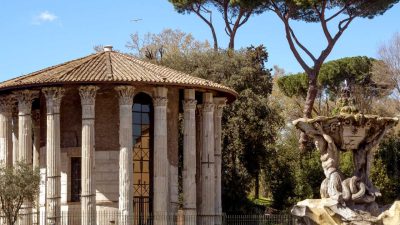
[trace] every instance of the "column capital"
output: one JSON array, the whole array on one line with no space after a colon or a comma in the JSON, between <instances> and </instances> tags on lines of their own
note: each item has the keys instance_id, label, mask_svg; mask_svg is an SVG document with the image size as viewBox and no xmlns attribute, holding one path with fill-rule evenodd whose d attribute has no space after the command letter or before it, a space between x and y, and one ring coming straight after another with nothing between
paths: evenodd
<instances>
[{"instance_id":1,"label":"column capital","mask_svg":"<svg viewBox=\"0 0 400 225\"><path fill-rule=\"evenodd\" d=\"M133 98L135 94L135 87L126 85L122 85L124 86L118 86L114 88L117 92L119 97L119 104L122 105L132 105L133 103Z\"/></svg>"},{"instance_id":2,"label":"column capital","mask_svg":"<svg viewBox=\"0 0 400 225\"><path fill-rule=\"evenodd\" d=\"M212 100L214 100L215 108L215 115L219 117L222 117L223 110L226 105L227 99L224 97L216 97Z\"/></svg>"},{"instance_id":3,"label":"column capital","mask_svg":"<svg viewBox=\"0 0 400 225\"><path fill-rule=\"evenodd\" d=\"M166 97L154 97L153 100L154 107L166 107L168 102L168 98Z\"/></svg>"},{"instance_id":4,"label":"column capital","mask_svg":"<svg viewBox=\"0 0 400 225\"><path fill-rule=\"evenodd\" d=\"M197 105L197 100L193 99L186 99L184 100L183 101L183 105L184 111L189 110L195 110Z\"/></svg>"},{"instance_id":5,"label":"column capital","mask_svg":"<svg viewBox=\"0 0 400 225\"><path fill-rule=\"evenodd\" d=\"M64 96L65 90L64 88L60 87L44 87L46 88L42 88L42 92L43 92L45 96L47 101L52 101L54 105L60 105L61 103L62 97Z\"/></svg>"},{"instance_id":6,"label":"column capital","mask_svg":"<svg viewBox=\"0 0 400 225\"><path fill-rule=\"evenodd\" d=\"M153 101L154 107L166 107L168 103L168 99L167 95L168 89L165 87L155 87L154 90L154 94Z\"/></svg>"},{"instance_id":7,"label":"column capital","mask_svg":"<svg viewBox=\"0 0 400 225\"><path fill-rule=\"evenodd\" d=\"M1 96L0 97L0 113L7 113L11 115L12 113L13 108L15 101L13 95L3 95Z\"/></svg>"},{"instance_id":8,"label":"column capital","mask_svg":"<svg viewBox=\"0 0 400 225\"><path fill-rule=\"evenodd\" d=\"M19 113L21 113L30 114L31 112L32 102L34 99L39 97L39 91L37 90L20 90L22 91L18 91L14 92L16 98L18 102L18 109Z\"/></svg>"},{"instance_id":9,"label":"column capital","mask_svg":"<svg viewBox=\"0 0 400 225\"><path fill-rule=\"evenodd\" d=\"M205 112L213 112L215 107L216 106L212 103L206 102L207 103L203 103L202 106L202 111Z\"/></svg>"},{"instance_id":10,"label":"column capital","mask_svg":"<svg viewBox=\"0 0 400 225\"><path fill-rule=\"evenodd\" d=\"M79 89L79 93L81 100L81 104L84 105L93 105L95 104L96 94L99 89L99 87L93 85L89 85L87 86L81 86Z\"/></svg>"}]
</instances>

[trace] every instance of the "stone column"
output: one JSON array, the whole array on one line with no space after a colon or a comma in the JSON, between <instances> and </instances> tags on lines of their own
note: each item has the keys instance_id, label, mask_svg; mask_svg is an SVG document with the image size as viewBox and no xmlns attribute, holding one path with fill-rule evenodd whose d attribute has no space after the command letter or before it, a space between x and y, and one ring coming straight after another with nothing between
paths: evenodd
<instances>
[{"instance_id":1,"label":"stone column","mask_svg":"<svg viewBox=\"0 0 400 225\"><path fill-rule=\"evenodd\" d=\"M93 181L95 166L95 105L96 93L99 88L95 86L82 86L79 90L81 100L82 108L82 140L81 155L82 153L81 162L81 225L89 225L96 224L96 196L95 181Z\"/></svg>"},{"instance_id":2,"label":"stone column","mask_svg":"<svg viewBox=\"0 0 400 225\"><path fill-rule=\"evenodd\" d=\"M40 160L39 161L40 153L40 111L41 110L37 109L33 111L32 112L32 122L33 130L32 128L33 134L33 161L32 161L34 169L35 168L39 168L40 164L39 166Z\"/></svg>"},{"instance_id":3,"label":"stone column","mask_svg":"<svg viewBox=\"0 0 400 225\"><path fill-rule=\"evenodd\" d=\"M46 189L47 193L47 225L60 225L61 207L61 179L60 162L61 158L60 141L60 107L62 98L64 93L64 89L57 87L51 87L47 88L43 88L42 90L46 98L47 118L47 139L46 143L47 169L47 185Z\"/></svg>"},{"instance_id":4,"label":"stone column","mask_svg":"<svg viewBox=\"0 0 400 225\"><path fill-rule=\"evenodd\" d=\"M46 207L47 203L46 196L47 190L46 192L47 180L47 169L46 160L47 162L46 148L41 148L40 151L40 158L39 156L40 164L40 186L39 199L38 203L40 210L40 214L39 221L40 225L47 225L47 214Z\"/></svg>"},{"instance_id":5,"label":"stone column","mask_svg":"<svg viewBox=\"0 0 400 225\"><path fill-rule=\"evenodd\" d=\"M115 88L119 95L120 126L119 131L120 154L119 161L119 215L120 213L119 224L122 225L129 225L133 224L133 162L132 153L133 149L132 118L132 109L134 93L135 88L131 86L120 86Z\"/></svg>"},{"instance_id":6,"label":"stone column","mask_svg":"<svg viewBox=\"0 0 400 225\"><path fill-rule=\"evenodd\" d=\"M213 97L212 93L203 93L203 118L202 122L203 126L202 139L203 139L202 143L201 165L202 169L201 170L202 202L200 210L201 219L203 224L214 224L215 206L215 178L214 155L214 110Z\"/></svg>"},{"instance_id":7,"label":"stone column","mask_svg":"<svg viewBox=\"0 0 400 225\"><path fill-rule=\"evenodd\" d=\"M184 99L183 103L184 113L184 126L183 124L184 132L183 155L183 206L185 218L185 225L195 225L197 212L196 207L196 106L197 102L195 99L195 89L186 89L184 92Z\"/></svg>"},{"instance_id":8,"label":"stone column","mask_svg":"<svg viewBox=\"0 0 400 225\"><path fill-rule=\"evenodd\" d=\"M203 128L203 106L202 104L198 104L196 110L196 206L198 216L200 213L199 209L201 208L202 200L202 196L201 173L202 175L201 166L201 158L202 150L203 142L202 144Z\"/></svg>"},{"instance_id":9,"label":"stone column","mask_svg":"<svg viewBox=\"0 0 400 225\"><path fill-rule=\"evenodd\" d=\"M214 124L215 146L215 150L214 154L215 164L215 211L216 219L215 224L218 225L222 224L222 205L221 182L221 166L222 162L221 155L222 153L221 148L221 144L222 129L221 124L223 109L226 104L226 98L222 97L217 97L219 98L214 98L215 109L214 114Z\"/></svg>"},{"instance_id":10,"label":"stone column","mask_svg":"<svg viewBox=\"0 0 400 225\"><path fill-rule=\"evenodd\" d=\"M12 114L13 100L11 96L7 95L8 96L0 96L0 167L5 166L11 166L12 164L12 152L13 148L12 143Z\"/></svg>"},{"instance_id":11,"label":"stone column","mask_svg":"<svg viewBox=\"0 0 400 225\"><path fill-rule=\"evenodd\" d=\"M18 148L19 144L18 139L18 106L16 105L14 105L12 113L12 164L15 166L18 160Z\"/></svg>"},{"instance_id":12,"label":"stone column","mask_svg":"<svg viewBox=\"0 0 400 225\"><path fill-rule=\"evenodd\" d=\"M32 111L32 118L33 130L32 128L33 134L33 168L40 168L40 159L39 161L40 153L40 109L37 109ZM36 198L36 203L37 203L33 209L33 224L39 224L40 216L39 218L40 207L38 203L39 203L39 194Z\"/></svg>"},{"instance_id":13,"label":"stone column","mask_svg":"<svg viewBox=\"0 0 400 225\"><path fill-rule=\"evenodd\" d=\"M18 103L18 126L19 124L18 133L18 138L19 142L18 151L18 161L23 163L32 164L32 150L33 146L32 141L32 119L31 115L32 103L34 98L38 97L38 91L26 90L15 92ZM24 202L21 208L20 212L21 218L17 223L23 225L28 225L32 224L32 217L30 214L32 211L32 206L31 202Z\"/></svg>"},{"instance_id":14,"label":"stone column","mask_svg":"<svg viewBox=\"0 0 400 225\"><path fill-rule=\"evenodd\" d=\"M156 87L155 90L155 94L153 99L154 109L154 181L154 189L153 212L155 217L154 221L155 225L166 224L166 215L168 211L168 203L169 199L168 194L168 170L169 172L167 149L167 105L168 101L167 94L168 89L164 87Z\"/></svg>"}]
</instances>

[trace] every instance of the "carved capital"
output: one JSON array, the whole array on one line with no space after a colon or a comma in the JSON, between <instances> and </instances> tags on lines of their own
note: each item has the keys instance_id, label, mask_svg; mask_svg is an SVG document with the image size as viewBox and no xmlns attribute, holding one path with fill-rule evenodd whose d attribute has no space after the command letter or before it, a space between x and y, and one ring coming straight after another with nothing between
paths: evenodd
<instances>
[{"instance_id":1,"label":"carved capital","mask_svg":"<svg viewBox=\"0 0 400 225\"><path fill-rule=\"evenodd\" d=\"M183 107L185 111L188 110L194 110L196 109L197 101L198 100L192 99L187 99L183 101Z\"/></svg>"},{"instance_id":2,"label":"carved capital","mask_svg":"<svg viewBox=\"0 0 400 225\"><path fill-rule=\"evenodd\" d=\"M58 113L60 108L62 97L63 97L65 92L64 88L58 87L45 87L47 88L43 88L42 91L44 94L46 98L47 108L47 112L50 113Z\"/></svg>"},{"instance_id":3,"label":"carved capital","mask_svg":"<svg viewBox=\"0 0 400 225\"><path fill-rule=\"evenodd\" d=\"M91 85L89 86L81 86L79 89L79 93L81 100L81 104L84 105L93 105L95 104L96 94L99 88L99 87Z\"/></svg>"},{"instance_id":4,"label":"carved capital","mask_svg":"<svg viewBox=\"0 0 400 225\"><path fill-rule=\"evenodd\" d=\"M216 97L214 98L215 108L215 116L220 117L222 117L224 107L226 106L227 99L224 97Z\"/></svg>"},{"instance_id":5,"label":"carved capital","mask_svg":"<svg viewBox=\"0 0 400 225\"><path fill-rule=\"evenodd\" d=\"M223 111L223 110L226 105L216 105L215 109L214 113L215 111L215 116L218 117L222 117Z\"/></svg>"},{"instance_id":6,"label":"carved capital","mask_svg":"<svg viewBox=\"0 0 400 225\"><path fill-rule=\"evenodd\" d=\"M207 102L205 103L204 103L202 108L203 112L213 112L215 107L215 104Z\"/></svg>"},{"instance_id":7,"label":"carved capital","mask_svg":"<svg viewBox=\"0 0 400 225\"><path fill-rule=\"evenodd\" d=\"M18 102L18 108L19 114L29 114L31 113L32 103L34 99L39 97L39 91L35 90L21 90L23 91L18 91L14 92L16 98Z\"/></svg>"},{"instance_id":8,"label":"carved capital","mask_svg":"<svg viewBox=\"0 0 400 225\"><path fill-rule=\"evenodd\" d=\"M15 100L13 96L11 95L3 95L5 96L0 96L0 113L2 113L7 114L11 116Z\"/></svg>"},{"instance_id":9,"label":"carved capital","mask_svg":"<svg viewBox=\"0 0 400 225\"><path fill-rule=\"evenodd\" d=\"M122 105L132 105L133 103L133 98L135 94L135 87L131 86L124 85L126 86L119 86L115 87L116 92L117 91L119 98L119 104Z\"/></svg>"},{"instance_id":10,"label":"carved capital","mask_svg":"<svg viewBox=\"0 0 400 225\"><path fill-rule=\"evenodd\" d=\"M168 103L168 98L166 97L154 97L153 100L154 107L166 107Z\"/></svg>"}]
</instances>

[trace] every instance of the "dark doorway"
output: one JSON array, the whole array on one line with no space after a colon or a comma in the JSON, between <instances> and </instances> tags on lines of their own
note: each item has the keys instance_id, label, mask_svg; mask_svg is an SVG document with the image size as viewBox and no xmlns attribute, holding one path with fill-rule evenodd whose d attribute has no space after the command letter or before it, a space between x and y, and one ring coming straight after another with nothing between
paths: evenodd
<instances>
[{"instance_id":1,"label":"dark doorway","mask_svg":"<svg viewBox=\"0 0 400 225\"><path fill-rule=\"evenodd\" d=\"M141 93L136 95L134 99L133 110L133 163L133 186L134 208L134 224L137 225L148 224L151 212L152 212L152 196L153 190L152 186L153 174L153 139L153 114L152 99L146 94Z\"/></svg>"}]
</instances>

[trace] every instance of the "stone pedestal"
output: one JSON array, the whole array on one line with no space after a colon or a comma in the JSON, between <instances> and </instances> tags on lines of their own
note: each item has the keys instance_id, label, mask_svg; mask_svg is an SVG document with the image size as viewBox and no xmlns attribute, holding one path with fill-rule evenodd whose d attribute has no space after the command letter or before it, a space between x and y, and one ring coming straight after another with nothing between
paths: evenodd
<instances>
[{"instance_id":1,"label":"stone pedestal","mask_svg":"<svg viewBox=\"0 0 400 225\"><path fill-rule=\"evenodd\" d=\"M196 143L196 119L195 115L197 102L195 99L195 90L191 89L189 90L185 90L185 100L183 101L184 115L184 123L183 127L184 131L183 156L183 201L184 217L185 225L195 225L197 212L196 207Z\"/></svg>"},{"instance_id":2,"label":"stone pedestal","mask_svg":"<svg viewBox=\"0 0 400 225\"><path fill-rule=\"evenodd\" d=\"M43 88L42 91L46 98L47 120L47 138L46 142L47 184L47 189L46 187L47 195L46 199L47 209L47 225L60 225L61 209L61 174L60 165L61 161L60 142L60 112L61 100L65 91L61 88L55 87L50 87L48 88Z\"/></svg>"},{"instance_id":3,"label":"stone pedestal","mask_svg":"<svg viewBox=\"0 0 400 225\"><path fill-rule=\"evenodd\" d=\"M367 206L365 205L360 206L346 207L334 200L326 198L327 199L308 199L300 202L292 208L291 213L298 218L297 220L299 225L317 225L321 224L328 225L373 225L377 224L384 225L395 225L400 224L400 201L396 201L392 206L380 207L374 202ZM372 213L369 211L375 211Z\"/></svg>"},{"instance_id":4,"label":"stone pedestal","mask_svg":"<svg viewBox=\"0 0 400 225\"><path fill-rule=\"evenodd\" d=\"M133 217L133 164L132 152L133 148L132 119L132 110L134 91L134 87L130 86L121 86L116 88L119 95L120 126L119 131L120 154L119 159L120 164L119 173L119 212L120 216L119 220L119 224L124 225L132 225L134 220Z\"/></svg>"},{"instance_id":5,"label":"stone pedestal","mask_svg":"<svg viewBox=\"0 0 400 225\"><path fill-rule=\"evenodd\" d=\"M82 153L81 162L81 215L82 213L81 225L89 225L96 224L96 192L94 179L91 179L94 177L95 161L95 105L96 93L99 87L93 86L83 86L78 90L81 98L82 110L82 140L81 155Z\"/></svg>"}]
</instances>

